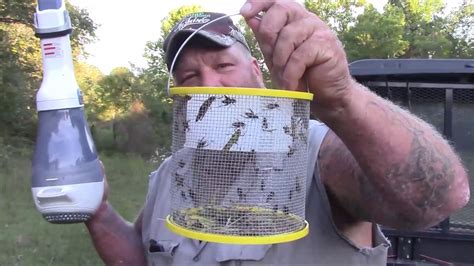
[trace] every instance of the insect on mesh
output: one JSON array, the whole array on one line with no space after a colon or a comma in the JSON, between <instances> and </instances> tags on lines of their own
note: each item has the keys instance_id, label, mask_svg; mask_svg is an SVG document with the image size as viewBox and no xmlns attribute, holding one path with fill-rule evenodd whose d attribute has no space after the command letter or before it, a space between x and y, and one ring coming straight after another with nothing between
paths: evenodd
<instances>
[{"instance_id":1,"label":"insect on mesh","mask_svg":"<svg viewBox=\"0 0 474 266\"><path fill-rule=\"evenodd\" d=\"M187 229L201 232L235 236L267 236L300 231L305 226L305 192L307 164L307 144L309 112L309 101L285 98L239 95L225 95L193 94L191 95L174 95L173 107L174 117L172 151L172 194L171 218L173 223Z\"/></svg>"}]
</instances>

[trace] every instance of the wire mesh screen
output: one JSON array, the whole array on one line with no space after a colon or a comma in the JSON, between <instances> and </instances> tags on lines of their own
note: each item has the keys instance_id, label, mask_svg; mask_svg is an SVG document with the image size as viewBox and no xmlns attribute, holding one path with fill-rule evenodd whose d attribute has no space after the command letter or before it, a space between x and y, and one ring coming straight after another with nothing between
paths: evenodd
<instances>
[{"instance_id":1,"label":"wire mesh screen","mask_svg":"<svg viewBox=\"0 0 474 266\"><path fill-rule=\"evenodd\" d=\"M471 196L474 189L474 111L474 89L469 90L467 89L454 89L453 94L454 101L453 108L453 142L463 161L471 177L470 184ZM472 195L470 200L466 207L451 216L451 223L460 227L474 230L474 198Z\"/></svg>"},{"instance_id":2,"label":"wire mesh screen","mask_svg":"<svg viewBox=\"0 0 474 266\"><path fill-rule=\"evenodd\" d=\"M408 83L406 82L366 82L365 84L373 91L379 95L392 101L406 108L427 122L433 125L440 133L445 133L448 129L452 134L450 141L454 146L462 159L465 166L470 174L470 189L474 192L474 148L474 86L469 84ZM461 210L453 214L450 218L450 226L454 229L465 229L474 230L474 197L471 197L470 202ZM450 100L446 92L448 90L453 90L452 103L452 107L447 107L446 103ZM445 114L451 112L452 121L447 121Z\"/></svg>"},{"instance_id":3,"label":"wire mesh screen","mask_svg":"<svg viewBox=\"0 0 474 266\"><path fill-rule=\"evenodd\" d=\"M235 236L269 236L300 231L305 225L305 188L307 168L307 144L309 113L309 101L285 98L241 95L193 94L191 95L173 95L174 113L173 138L172 147L173 155L171 222L186 229L199 232Z\"/></svg>"}]
</instances>

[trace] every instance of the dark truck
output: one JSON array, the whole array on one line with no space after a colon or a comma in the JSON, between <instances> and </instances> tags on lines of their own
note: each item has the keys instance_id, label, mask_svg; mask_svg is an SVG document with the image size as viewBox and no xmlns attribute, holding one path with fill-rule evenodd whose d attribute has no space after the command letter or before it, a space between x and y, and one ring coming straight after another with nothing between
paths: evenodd
<instances>
[{"instance_id":1,"label":"dark truck","mask_svg":"<svg viewBox=\"0 0 474 266\"><path fill-rule=\"evenodd\" d=\"M409 110L431 124L449 140L460 155L470 174L470 182L471 194L474 194L474 59L375 59L356 61L350 64L350 70L355 79L366 86L379 95ZM467 206L438 225L423 231L403 231L386 228L382 229L393 245L389 250L388 265L474 265L474 195Z\"/></svg>"}]
</instances>

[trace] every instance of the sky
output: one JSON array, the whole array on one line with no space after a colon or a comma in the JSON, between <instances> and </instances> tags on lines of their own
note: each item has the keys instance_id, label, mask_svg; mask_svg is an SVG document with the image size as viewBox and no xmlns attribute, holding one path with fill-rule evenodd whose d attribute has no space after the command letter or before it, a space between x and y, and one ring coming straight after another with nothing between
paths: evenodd
<instances>
[{"instance_id":1,"label":"sky","mask_svg":"<svg viewBox=\"0 0 474 266\"><path fill-rule=\"evenodd\" d=\"M156 41L160 33L160 21L172 10L184 5L196 4L202 6L205 10L231 14L238 13L240 8L245 2L245 0L138 0L131 1L109 0L70 0L71 4L87 9L91 17L99 26L95 33L99 39L95 42L86 46L86 50L90 55L86 61L91 64L97 66L104 74L108 74L113 68L121 66L129 67L131 63L140 67L145 67L146 63L143 57L145 45L147 41ZM387 0L369 0L376 8L381 9ZM296 0L301 3L304 0ZM449 2L459 2L457 0Z\"/></svg>"}]
</instances>

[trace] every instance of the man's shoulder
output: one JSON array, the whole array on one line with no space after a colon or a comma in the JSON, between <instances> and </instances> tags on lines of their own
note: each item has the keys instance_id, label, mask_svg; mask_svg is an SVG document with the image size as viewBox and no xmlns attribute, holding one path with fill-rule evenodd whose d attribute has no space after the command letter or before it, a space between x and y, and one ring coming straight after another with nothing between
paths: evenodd
<instances>
[{"instance_id":1,"label":"man's shoulder","mask_svg":"<svg viewBox=\"0 0 474 266\"><path fill-rule=\"evenodd\" d=\"M150 182L154 180L156 180L166 172L169 171L169 168L171 161L172 156L168 156L170 157L165 158L155 170L151 172L149 176Z\"/></svg>"},{"instance_id":2,"label":"man's shoulder","mask_svg":"<svg viewBox=\"0 0 474 266\"><path fill-rule=\"evenodd\" d=\"M327 127L326 124L325 124L319 120L315 119L310 119L309 122L309 128L316 127Z\"/></svg>"},{"instance_id":3,"label":"man's shoulder","mask_svg":"<svg viewBox=\"0 0 474 266\"><path fill-rule=\"evenodd\" d=\"M322 141L326 135L326 134L329 130L329 129L326 124L318 120L310 119L308 125L308 137L310 144L310 149L313 148L312 146L316 145L316 148L319 149L320 144L321 146Z\"/></svg>"}]
</instances>

